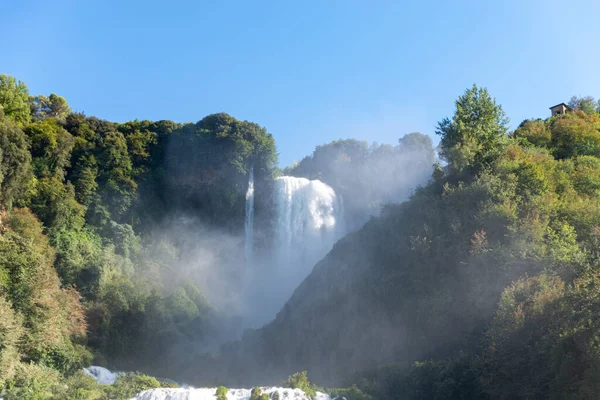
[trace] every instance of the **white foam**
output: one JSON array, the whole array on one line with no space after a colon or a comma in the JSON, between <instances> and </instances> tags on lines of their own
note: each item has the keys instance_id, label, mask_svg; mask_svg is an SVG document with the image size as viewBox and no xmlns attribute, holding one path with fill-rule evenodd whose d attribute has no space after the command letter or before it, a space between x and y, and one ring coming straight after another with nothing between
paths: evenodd
<instances>
[{"instance_id":1,"label":"white foam","mask_svg":"<svg viewBox=\"0 0 600 400\"><path fill-rule=\"evenodd\" d=\"M107 369L103 367L97 366L92 366L83 369L83 372L92 377L100 384L112 384L116 381L120 374L121 373L114 373Z\"/></svg>"},{"instance_id":2,"label":"white foam","mask_svg":"<svg viewBox=\"0 0 600 400\"><path fill-rule=\"evenodd\" d=\"M292 284L297 285L310 271L316 262L329 252L333 244L340 234L341 204L335 192L331 187L320 181L288 176L282 176L275 180L276 238L275 247L279 250L278 261L283 268L293 266L299 274L299 278Z\"/></svg>"},{"instance_id":3,"label":"white foam","mask_svg":"<svg viewBox=\"0 0 600 400\"><path fill-rule=\"evenodd\" d=\"M216 388L180 388L174 389L160 388L147 390L140 393L130 400L216 400ZM280 400L312 400L309 396L300 389L294 389L275 387L261 387L262 392L268 394L271 399L275 393L278 393ZM229 389L227 395L227 400L249 400L251 395L251 389ZM331 400L327 394L318 392L314 400Z\"/></svg>"}]
</instances>

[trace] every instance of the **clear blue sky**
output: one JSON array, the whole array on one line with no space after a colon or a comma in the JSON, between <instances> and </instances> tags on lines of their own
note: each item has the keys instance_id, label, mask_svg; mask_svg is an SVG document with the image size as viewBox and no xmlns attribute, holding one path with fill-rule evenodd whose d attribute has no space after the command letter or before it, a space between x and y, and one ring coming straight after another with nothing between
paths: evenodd
<instances>
[{"instance_id":1,"label":"clear blue sky","mask_svg":"<svg viewBox=\"0 0 600 400\"><path fill-rule=\"evenodd\" d=\"M237 118L250 120L265 126L276 138L282 167L310 153L316 145L347 137L394 144L401 135L418 130L433 135L436 122L453 111L453 100L473 83L487 87L503 106L514 127L525 118L548 116L548 106L567 100L573 95L600 95L600 1L456 0L418 1L336 0L101 1L5 1L0 26L0 73L8 73L26 82L32 94L62 94L75 110L114 121L136 119L197 121L207 114L224 111Z\"/></svg>"}]
</instances>

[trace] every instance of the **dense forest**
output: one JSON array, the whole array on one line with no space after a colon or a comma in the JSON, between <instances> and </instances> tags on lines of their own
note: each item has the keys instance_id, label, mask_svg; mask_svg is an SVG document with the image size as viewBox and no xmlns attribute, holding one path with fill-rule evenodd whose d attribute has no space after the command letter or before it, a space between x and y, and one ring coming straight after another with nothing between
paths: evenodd
<instances>
[{"instance_id":1,"label":"dense forest","mask_svg":"<svg viewBox=\"0 0 600 400\"><path fill-rule=\"evenodd\" d=\"M292 370L307 369L312 378L330 386L355 384L366 393L380 399L499 399L597 398L600 374L599 331L596 313L600 306L598 279L600 264L600 105L590 98L572 98L569 113L544 120L527 120L511 133L502 109L484 88L472 87L456 100L456 114L439 122L440 155L448 164L436 167L428 184L416 190L407 202L385 205L380 216L369 221L362 229L341 239L296 291L274 321L257 332L249 332L242 341L223 350L234 361L226 368L241 383L284 375Z\"/></svg>"},{"instance_id":2,"label":"dense forest","mask_svg":"<svg viewBox=\"0 0 600 400\"><path fill-rule=\"evenodd\" d=\"M31 96L25 84L8 75L0 75L0 208L2 213L0 244L0 303L2 307L0 346L0 387L5 388L3 398L45 398L66 396L62 387L65 380L83 381L86 388L74 387L93 396L109 396L78 371L92 363L120 370L140 371L199 383L207 381L189 368L190 364L216 363L210 351L227 339L233 339L248 322L235 313L234 289L245 265L238 249L243 247L245 196L250 168L254 169L256 206L257 251L267 245L273 204L271 195L274 178L279 175L274 137L257 124L237 120L226 114L213 114L195 123L136 121L114 123L72 111L63 96ZM350 140L319 147L321 153L330 152L330 161L347 160L346 171L364 170L364 159L376 160L375 152L397 162L415 151L408 138L403 145L383 146ZM411 134L412 141L423 141L429 146L425 157L433 157L430 140L424 135ZM353 185L370 186L366 174ZM140 378L146 385L157 386L159 381ZM211 247L210 255L197 250Z\"/></svg>"},{"instance_id":3,"label":"dense forest","mask_svg":"<svg viewBox=\"0 0 600 400\"><path fill-rule=\"evenodd\" d=\"M68 376L93 362L128 370L145 369L166 375L174 373L169 363L176 346L194 346L203 350L219 337L225 323L219 312L196 285L190 271L180 268L182 247L177 236L162 234L175 223L191 225L198 223L227 232L243 229L244 206L248 167L254 165L256 180L257 215L264 213L268 198L262 201L276 171L277 156L273 138L264 128L252 123L239 121L226 114L211 115L194 124L180 124L169 121L134 121L118 124L72 112L65 99L56 95L31 97L25 84L10 76L0 74L0 205L2 212L0 226L0 387L10 388L4 398L25 398L18 388L38 385L38 381L57 381L60 374Z\"/></svg>"},{"instance_id":4,"label":"dense forest","mask_svg":"<svg viewBox=\"0 0 600 400\"><path fill-rule=\"evenodd\" d=\"M571 112L544 120L526 120L513 132L509 132L504 112L485 90L474 86L457 99L455 115L439 122L440 155L448 165L436 167L428 184L418 189L407 202L385 205L380 216L369 221L361 230L342 239L297 290L273 322L227 351L241 356L232 367L232 376L263 380L275 372L307 368L313 378L330 385L355 383L365 392L379 399L498 399L597 398L600 378L599 328L596 314L600 306L598 276L600 265L600 105L589 98L573 98L570 103ZM256 369L242 361L249 358L272 369Z\"/></svg>"},{"instance_id":5,"label":"dense forest","mask_svg":"<svg viewBox=\"0 0 600 400\"><path fill-rule=\"evenodd\" d=\"M430 138L417 132L405 136L394 147L344 139L318 147L313 154L283 171L287 174L324 181L344 197L350 234L341 239L298 288L273 322L258 330L247 330L241 341L232 341L243 325L231 311L231 288L222 285L211 291L190 265L190 238L201 242L207 234L228 242L215 257L233 286L245 265L228 249L243 246L245 196L250 168L254 168L256 201L257 250L268 243L274 177L280 175L274 138L264 127L223 114L210 115L195 123L136 121L114 123L72 111L63 96L31 95L24 83L0 74L0 391L4 399L94 399L127 398L143 388L169 385L144 375L127 375L109 389L98 386L80 370L92 363L202 384L270 384L294 376L307 388L306 374L291 375L304 369L316 383L333 387L357 385L339 392L351 399L498 399L595 398L600 389L600 328L596 319L600 304L600 104L589 97L571 99L569 113L542 120L526 120L510 133L505 113L485 89L474 86L458 98L454 115L438 123L440 161L437 165Z\"/></svg>"}]
</instances>

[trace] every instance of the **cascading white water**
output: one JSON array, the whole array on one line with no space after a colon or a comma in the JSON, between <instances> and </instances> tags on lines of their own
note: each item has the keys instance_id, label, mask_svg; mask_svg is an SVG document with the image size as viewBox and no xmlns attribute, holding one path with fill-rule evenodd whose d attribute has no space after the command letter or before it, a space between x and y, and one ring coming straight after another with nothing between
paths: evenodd
<instances>
[{"instance_id":1,"label":"cascading white water","mask_svg":"<svg viewBox=\"0 0 600 400\"><path fill-rule=\"evenodd\" d=\"M216 400L216 388L200 388L196 389L190 388L182 388L178 389L151 389L140 393L130 400ZM273 398L276 392L280 400L311 400L311 398L299 389L293 389L270 387L262 387L262 392L268 394L271 399ZM249 400L251 396L251 389L230 389L227 394L227 400ZM317 392L317 396L312 400L331 400L331 397L323 393Z\"/></svg>"},{"instance_id":2,"label":"cascading white water","mask_svg":"<svg viewBox=\"0 0 600 400\"><path fill-rule=\"evenodd\" d=\"M112 372L104 367L96 366L91 366L82 370L87 375L93 377L98 383L103 384L113 384L117 380L119 376L119 372Z\"/></svg>"},{"instance_id":3,"label":"cascading white water","mask_svg":"<svg viewBox=\"0 0 600 400\"><path fill-rule=\"evenodd\" d=\"M313 265L329 251L340 232L339 221L341 217L341 206L334 190L321 181L287 176L276 178L275 185L275 204L276 212L275 245L278 255L279 268L294 268L297 275L303 278L307 275ZM300 282L292 282L296 285Z\"/></svg>"},{"instance_id":4,"label":"cascading white water","mask_svg":"<svg viewBox=\"0 0 600 400\"><path fill-rule=\"evenodd\" d=\"M164 388L150 389L139 393L129 400L216 400L216 392L217 388L201 388L184 387L180 388ZM261 387L262 392L268 394L272 400L276 392L279 400L311 400L309 396L300 389L295 389L276 387ZM122 373L114 373L105 368L97 366L92 366L83 369L84 373L94 378L99 384L114 384L115 382ZM228 400L250 400L252 389L229 389L226 396ZM312 400L331 400L331 396L317 391L317 395ZM341 400L344 398L337 398Z\"/></svg>"},{"instance_id":5,"label":"cascading white water","mask_svg":"<svg viewBox=\"0 0 600 400\"><path fill-rule=\"evenodd\" d=\"M253 235L254 213L254 166L251 166L249 173L249 177L248 186L246 194L245 211L245 256L246 264L249 265L251 264L253 256Z\"/></svg>"},{"instance_id":6,"label":"cascading white water","mask_svg":"<svg viewBox=\"0 0 600 400\"><path fill-rule=\"evenodd\" d=\"M310 272L313 266L330 251L335 241L344 233L341 227L342 213L341 200L332 188L320 181L288 176L279 177L275 179L273 195L274 201L273 240L270 253L262 253L260 257L253 258L252 244L253 192L253 175L251 171L246 201L245 249L246 255L246 264L251 267L246 269L244 306L246 315L250 316L247 322L248 326L256 328L272 319L288 299L293 291Z\"/></svg>"},{"instance_id":7,"label":"cascading white water","mask_svg":"<svg viewBox=\"0 0 600 400\"><path fill-rule=\"evenodd\" d=\"M274 188L274 236L270 255L257 265L253 265L254 269L248 278L247 293L245 303L247 314L252 316L248 322L249 326L257 328L272 319L289 298L293 291L311 271L314 265L330 251L334 243L343 233L341 221L342 217L341 202L332 188L320 181L288 176L276 178Z\"/></svg>"}]
</instances>

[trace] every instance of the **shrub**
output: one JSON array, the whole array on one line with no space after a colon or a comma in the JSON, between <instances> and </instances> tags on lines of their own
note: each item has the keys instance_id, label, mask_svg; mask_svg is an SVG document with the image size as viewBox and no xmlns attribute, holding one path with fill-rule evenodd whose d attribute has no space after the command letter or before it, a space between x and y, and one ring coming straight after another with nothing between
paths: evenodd
<instances>
[{"instance_id":1,"label":"shrub","mask_svg":"<svg viewBox=\"0 0 600 400\"><path fill-rule=\"evenodd\" d=\"M262 390L258 387L252 388L250 400L269 400L269 397L267 393L262 393Z\"/></svg>"},{"instance_id":2,"label":"shrub","mask_svg":"<svg viewBox=\"0 0 600 400\"><path fill-rule=\"evenodd\" d=\"M107 394L107 386L98 384L95 379L81 371L78 371L66 380L66 389L65 398L72 400L108 400L109 398Z\"/></svg>"},{"instance_id":3,"label":"shrub","mask_svg":"<svg viewBox=\"0 0 600 400\"><path fill-rule=\"evenodd\" d=\"M227 388L223 386L219 386L216 391L216 394L217 400L225 400L227 399L226 394L227 396L228 389Z\"/></svg>"},{"instance_id":4,"label":"shrub","mask_svg":"<svg viewBox=\"0 0 600 400\"><path fill-rule=\"evenodd\" d=\"M65 388L60 382L60 375L57 371L47 367L34 364L28 364L22 363L17 366L14 378L7 383L5 392L1 395L3 395L4 400L39 400L52 399L57 397L62 398L61 394Z\"/></svg>"},{"instance_id":5,"label":"shrub","mask_svg":"<svg viewBox=\"0 0 600 400\"><path fill-rule=\"evenodd\" d=\"M365 393L355 385L350 386L352 387L347 388L333 389L329 391L331 398L342 397L346 398L348 400L374 400L373 397Z\"/></svg>"},{"instance_id":6,"label":"shrub","mask_svg":"<svg viewBox=\"0 0 600 400\"><path fill-rule=\"evenodd\" d=\"M314 387L308 380L307 371L303 371L295 373L288 377L286 381L282 382L282 386L294 389L300 389L306 393L309 397L314 398L316 395L316 391Z\"/></svg>"},{"instance_id":7,"label":"shrub","mask_svg":"<svg viewBox=\"0 0 600 400\"><path fill-rule=\"evenodd\" d=\"M126 400L145 390L161 387L161 383L156 378L138 373L132 373L121 376L112 386L108 387L108 394L111 399L120 400Z\"/></svg>"}]
</instances>

